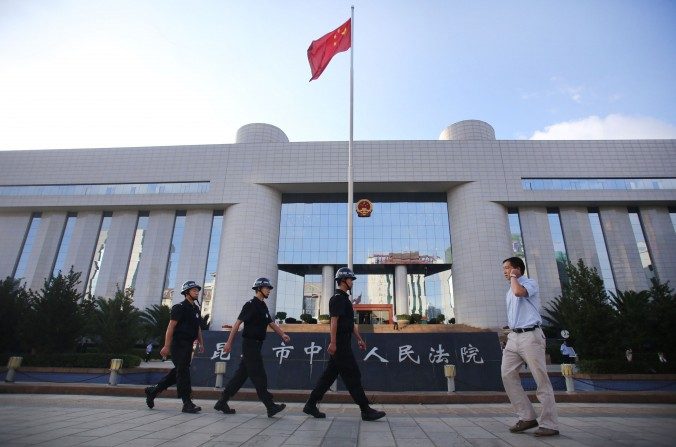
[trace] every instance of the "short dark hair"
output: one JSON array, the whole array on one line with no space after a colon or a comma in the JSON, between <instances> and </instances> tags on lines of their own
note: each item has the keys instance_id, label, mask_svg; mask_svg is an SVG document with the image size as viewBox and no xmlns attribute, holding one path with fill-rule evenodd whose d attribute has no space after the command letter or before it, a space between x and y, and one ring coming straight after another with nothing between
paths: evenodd
<instances>
[{"instance_id":1,"label":"short dark hair","mask_svg":"<svg viewBox=\"0 0 676 447\"><path fill-rule=\"evenodd\" d=\"M512 267L519 269L522 275L525 273L525 265L522 259L518 257L511 257L502 261L502 263L509 262Z\"/></svg>"}]
</instances>

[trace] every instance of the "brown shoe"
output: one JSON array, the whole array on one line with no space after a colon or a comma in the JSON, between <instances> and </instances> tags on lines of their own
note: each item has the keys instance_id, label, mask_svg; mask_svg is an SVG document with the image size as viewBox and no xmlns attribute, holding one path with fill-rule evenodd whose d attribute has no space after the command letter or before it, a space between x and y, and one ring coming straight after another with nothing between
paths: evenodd
<instances>
[{"instance_id":1,"label":"brown shoe","mask_svg":"<svg viewBox=\"0 0 676 447\"><path fill-rule=\"evenodd\" d=\"M534 436L538 437L559 435L559 431L542 427L539 428L534 432Z\"/></svg>"},{"instance_id":2,"label":"brown shoe","mask_svg":"<svg viewBox=\"0 0 676 447\"><path fill-rule=\"evenodd\" d=\"M537 420L524 421L520 420L515 424L515 425L509 428L509 431L513 433L518 433L538 426L538 424Z\"/></svg>"}]
</instances>

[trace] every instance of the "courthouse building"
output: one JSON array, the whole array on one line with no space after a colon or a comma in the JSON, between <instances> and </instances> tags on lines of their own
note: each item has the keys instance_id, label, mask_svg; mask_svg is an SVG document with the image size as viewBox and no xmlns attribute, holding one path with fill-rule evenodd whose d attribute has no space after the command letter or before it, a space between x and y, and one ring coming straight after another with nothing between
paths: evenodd
<instances>
[{"instance_id":1,"label":"courthouse building","mask_svg":"<svg viewBox=\"0 0 676 447\"><path fill-rule=\"evenodd\" d=\"M203 284L202 312L211 315L213 330L235 320L243 302L252 296L251 285L258 276L269 277L276 286L268 307L297 318L301 313L326 314L335 271L347 263L347 142L290 142L282 130L267 124L248 124L239 129L235 144L184 146L0 152L0 276L20 278L28 287L38 290L49 275L72 268L81 274L81 292L111 298L117 289L132 287L137 308L181 300L178 290L185 279ZM608 290L647 289L654 274L676 287L676 140L566 141L497 140L490 124L473 120L456 123L443 130L438 140L408 141L358 141L354 143L355 200L368 198L373 204L372 215L354 221L354 267L358 277L354 294L364 304L390 304L396 314L419 313L430 318L442 313L468 325L494 328L506 325L505 302L506 283L500 261L515 254L525 258L529 276L538 280L544 303L558 296L566 279L561 265L580 258L598 269Z\"/></svg>"}]
</instances>

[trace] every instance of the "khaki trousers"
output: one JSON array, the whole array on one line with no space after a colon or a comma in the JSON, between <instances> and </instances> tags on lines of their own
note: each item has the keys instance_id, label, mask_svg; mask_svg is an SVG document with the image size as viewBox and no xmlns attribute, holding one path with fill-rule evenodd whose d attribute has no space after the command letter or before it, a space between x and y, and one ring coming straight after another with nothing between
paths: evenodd
<instances>
[{"instance_id":1,"label":"khaki trousers","mask_svg":"<svg viewBox=\"0 0 676 447\"><path fill-rule=\"evenodd\" d=\"M540 327L532 331L521 333L510 332L502 357L501 372L504 387L512 405L520 420L527 421L536 419L535 410L522 386L519 374L520 369L525 362L530 370L537 385L536 395L542 406L539 422L539 426L550 429L558 430L558 418L553 389L547 373L545 357L545 337Z\"/></svg>"}]
</instances>

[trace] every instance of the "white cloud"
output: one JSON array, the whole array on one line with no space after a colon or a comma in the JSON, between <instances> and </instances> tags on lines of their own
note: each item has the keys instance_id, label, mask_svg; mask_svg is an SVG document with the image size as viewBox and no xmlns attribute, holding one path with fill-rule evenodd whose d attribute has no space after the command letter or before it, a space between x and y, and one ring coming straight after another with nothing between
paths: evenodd
<instances>
[{"instance_id":1,"label":"white cloud","mask_svg":"<svg viewBox=\"0 0 676 447\"><path fill-rule=\"evenodd\" d=\"M605 139L609 140L624 139L676 139L676 126L652 117L631 116L612 114L605 117L591 116L577 120L562 122L547 126L542 130L535 131L529 139L533 140L600 140Z\"/></svg>"}]
</instances>

